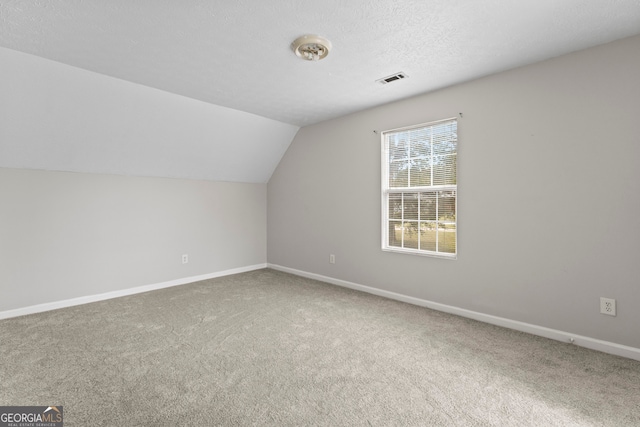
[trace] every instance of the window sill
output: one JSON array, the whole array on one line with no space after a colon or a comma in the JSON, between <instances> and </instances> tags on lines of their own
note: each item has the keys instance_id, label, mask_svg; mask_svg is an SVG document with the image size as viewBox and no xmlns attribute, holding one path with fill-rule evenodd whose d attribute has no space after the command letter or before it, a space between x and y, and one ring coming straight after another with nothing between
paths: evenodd
<instances>
[{"instance_id":1,"label":"window sill","mask_svg":"<svg viewBox=\"0 0 640 427\"><path fill-rule=\"evenodd\" d=\"M422 256L426 257L453 260L457 260L457 254L441 253L438 252L424 251L419 250L402 248L390 247L383 247L381 251L405 254Z\"/></svg>"}]
</instances>

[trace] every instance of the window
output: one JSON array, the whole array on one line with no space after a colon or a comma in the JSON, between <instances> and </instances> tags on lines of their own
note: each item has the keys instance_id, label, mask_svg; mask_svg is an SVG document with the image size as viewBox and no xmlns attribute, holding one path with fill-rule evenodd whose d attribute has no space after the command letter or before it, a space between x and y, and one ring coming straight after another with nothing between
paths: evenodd
<instances>
[{"instance_id":1,"label":"window","mask_svg":"<svg viewBox=\"0 0 640 427\"><path fill-rule=\"evenodd\" d=\"M457 254L457 119L450 119L411 127L382 132L382 250L454 258Z\"/></svg>"}]
</instances>

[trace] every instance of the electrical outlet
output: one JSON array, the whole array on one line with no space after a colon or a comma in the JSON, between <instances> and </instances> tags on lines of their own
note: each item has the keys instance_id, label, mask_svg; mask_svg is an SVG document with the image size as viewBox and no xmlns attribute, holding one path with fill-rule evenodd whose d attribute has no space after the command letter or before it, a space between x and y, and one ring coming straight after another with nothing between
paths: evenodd
<instances>
[{"instance_id":1,"label":"electrical outlet","mask_svg":"<svg viewBox=\"0 0 640 427\"><path fill-rule=\"evenodd\" d=\"M335 256L334 254L330 254L329 261L331 264L335 264Z\"/></svg>"},{"instance_id":2,"label":"electrical outlet","mask_svg":"<svg viewBox=\"0 0 640 427\"><path fill-rule=\"evenodd\" d=\"M182 257L182 263L184 264L188 263L188 254L183 254Z\"/></svg>"},{"instance_id":3,"label":"electrical outlet","mask_svg":"<svg viewBox=\"0 0 640 427\"><path fill-rule=\"evenodd\" d=\"M603 314L612 316L616 316L616 300L614 299L607 298L601 297L600 300L600 313Z\"/></svg>"}]
</instances>

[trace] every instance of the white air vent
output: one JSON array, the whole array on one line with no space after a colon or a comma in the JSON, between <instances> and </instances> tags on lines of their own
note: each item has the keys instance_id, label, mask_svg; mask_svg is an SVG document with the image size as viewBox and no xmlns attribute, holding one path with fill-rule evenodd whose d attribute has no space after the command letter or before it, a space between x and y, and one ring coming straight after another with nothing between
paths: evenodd
<instances>
[{"instance_id":1,"label":"white air vent","mask_svg":"<svg viewBox=\"0 0 640 427\"><path fill-rule=\"evenodd\" d=\"M381 84L385 84L404 79L408 77L404 72L401 72L394 74L380 79L375 81Z\"/></svg>"}]
</instances>

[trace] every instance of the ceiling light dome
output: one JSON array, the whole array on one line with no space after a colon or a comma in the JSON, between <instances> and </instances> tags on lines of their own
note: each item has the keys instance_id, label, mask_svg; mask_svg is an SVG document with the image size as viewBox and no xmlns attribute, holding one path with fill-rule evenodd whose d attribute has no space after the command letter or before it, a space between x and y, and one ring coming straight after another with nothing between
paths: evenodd
<instances>
[{"instance_id":1,"label":"ceiling light dome","mask_svg":"<svg viewBox=\"0 0 640 427\"><path fill-rule=\"evenodd\" d=\"M326 57L331 49L331 42L324 38L316 35L305 35L295 39L291 45L292 49L298 57L311 61L317 61Z\"/></svg>"}]
</instances>

